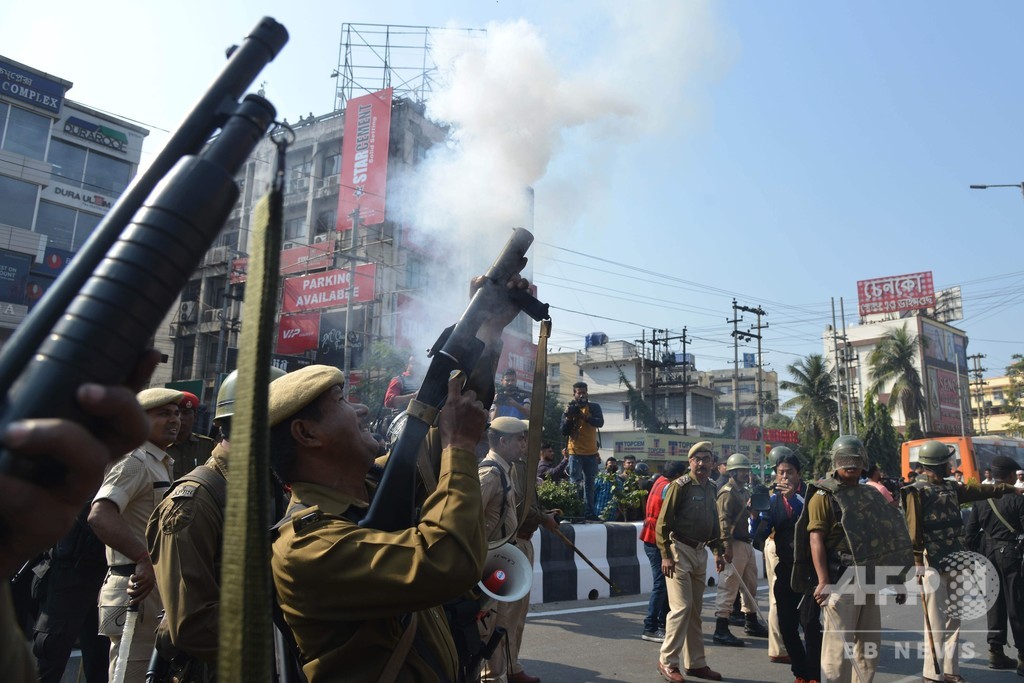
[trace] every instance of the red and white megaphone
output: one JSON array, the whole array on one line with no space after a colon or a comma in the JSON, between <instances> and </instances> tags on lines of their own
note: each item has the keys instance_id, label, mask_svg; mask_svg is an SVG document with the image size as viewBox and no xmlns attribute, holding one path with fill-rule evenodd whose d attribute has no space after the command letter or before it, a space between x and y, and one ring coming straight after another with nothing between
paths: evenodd
<instances>
[{"instance_id":1,"label":"red and white megaphone","mask_svg":"<svg viewBox=\"0 0 1024 683\"><path fill-rule=\"evenodd\" d=\"M495 600L505 602L515 602L529 593L532 587L533 569L524 553L513 545L507 543L496 548L490 549L483 569L483 578L478 584L478 588L485 594Z\"/></svg>"}]
</instances>

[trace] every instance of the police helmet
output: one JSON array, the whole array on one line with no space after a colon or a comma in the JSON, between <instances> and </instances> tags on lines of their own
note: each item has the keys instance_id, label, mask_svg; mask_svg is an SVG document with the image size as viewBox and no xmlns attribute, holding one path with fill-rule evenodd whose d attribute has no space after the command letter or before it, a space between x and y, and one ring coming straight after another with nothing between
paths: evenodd
<instances>
[{"instance_id":1,"label":"police helmet","mask_svg":"<svg viewBox=\"0 0 1024 683\"><path fill-rule=\"evenodd\" d=\"M238 370L233 370L223 381L218 392L214 420L219 420L233 416L236 393L236 386ZM276 367L271 367L269 379L272 382L280 377L284 376L287 372Z\"/></svg>"},{"instance_id":2,"label":"police helmet","mask_svg":"<svg viewBox=\"0 0 1024 683\"><path fill-rule=\"evenodd\" d=\"M923 444L918 451L917 458L918 462L923 465L930 465L935 466L947 463L953 454L949 446L939 441L931 440Z\"/></svg>"},{"instance_id":3,"label":"police helmet","mask_svg":"<svg viewBox=\"0 0 1024 683\"><path fill-rule=\"evenodd\" d=\"M830 449L833 462L835 468L860 467L865 469L868 465L868 456L862 441L858 437L851 435L845 435L837 438Z\"/></svg>"},{"instance_id":4,"label":"police helmet","mask_svg":"<svg viewBox=\"0 0 1024 683\"><path fill-rule=\"evenodd\" d=\"M745 455L734 453L727 458L726 465L726 470L731 471L739 469L751 469L751 462Z\"/></svg>"},{"instance_id":5,"label":"police helmet","mask_svg":"<svg viewBox=\"0 0 1024 683\"><path fill-rule=\"evenodd\" d=\"M793 450L785 446L775 446L769 453L768 458L769 462L776 466L781 462L795 456Z\"/></svg>"}]
</instances>

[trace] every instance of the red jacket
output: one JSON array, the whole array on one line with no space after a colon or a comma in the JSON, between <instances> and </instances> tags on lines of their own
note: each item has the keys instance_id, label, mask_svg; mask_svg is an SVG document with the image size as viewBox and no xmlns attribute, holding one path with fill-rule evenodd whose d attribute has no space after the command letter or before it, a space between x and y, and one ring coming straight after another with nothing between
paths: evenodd
<instances>
[{"instance_id":1,"label":"red jacket","mask_svg":"<svg viewBox=\"0 0 1024 683\"><path fill-rule=\"evenodd\" d=\"M654 482L647 498L645 518L644 525L640 534L640 540L646 543L657 544L655 527L661 510L664 499L664 489L671 481L663 476Z\"/></svg>"}]
</instances>

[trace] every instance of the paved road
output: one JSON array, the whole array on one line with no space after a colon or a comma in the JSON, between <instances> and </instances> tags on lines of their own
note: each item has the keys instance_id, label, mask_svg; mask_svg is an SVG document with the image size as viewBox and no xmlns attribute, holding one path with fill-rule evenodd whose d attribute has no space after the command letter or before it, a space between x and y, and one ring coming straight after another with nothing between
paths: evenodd
<instances>
[{"instance_id":1,"label":"paved road","mask_svg":"<svg viewBox=\"0 0 1024 683\"><path fill-rule=\"evenodd\" d=\"M528 616L521 659L526 671L548 683L585 683L607 681L663 681L656 669L659 645L639 639L646 610L646 600L634 595L621 598L535 605ZM712 644L711 635L714 629L713 604L714 588L705 593L703 616L705 645L709 666L723 674L724 680L740 683L790 683L794 680L787 665L770 663L767 654L767 640L743 636L741 627L732 627L733 633L746 640L745 648L728 648ZM900 606L891 603L882 607L883 630L881 660L874 681L880 683L921 681L922 655L918 653L923 619L919 604ZM987 668L986 626L983 618L964 622L961 639L961 675L972 683L1010 683L1023 680L1012 671L992 671ZM767 614L766 588L763 581L758 595L762 611ZM1016 653L1009 647L1006 652L1012 656Z\"/></svg>"}]
</instances>

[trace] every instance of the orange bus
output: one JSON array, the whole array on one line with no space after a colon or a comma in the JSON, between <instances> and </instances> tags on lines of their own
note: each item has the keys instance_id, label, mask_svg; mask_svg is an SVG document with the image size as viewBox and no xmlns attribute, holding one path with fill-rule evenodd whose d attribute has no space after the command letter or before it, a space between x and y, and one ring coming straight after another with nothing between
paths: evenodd
<instances>
[{"instance_id":1,"label":"orange bus","mask_svg":"<svg viewBox=\"0 0 1024 683\"><path fill-rule=\"evenodd\" d=\"M972 478L979 482L983 479L985 469L989 469L993 458L997 455L1005 455L1020 463L1024 463L1024 440L1015 438L986 435L987 436L951 436L909 441L902 443L901 474L907 474L917 463L917 453L922 445L928 441L935 440L952 446L954 450L953 471L962 470L965 482Z\"/></svg>"}]
</instances>

